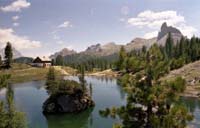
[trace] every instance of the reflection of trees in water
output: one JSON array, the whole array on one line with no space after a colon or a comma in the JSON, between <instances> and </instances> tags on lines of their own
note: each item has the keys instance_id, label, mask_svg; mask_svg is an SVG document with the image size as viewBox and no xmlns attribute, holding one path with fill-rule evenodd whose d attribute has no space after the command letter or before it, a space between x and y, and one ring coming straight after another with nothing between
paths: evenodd
<instances>
[{"instance_id":1,"label":"reflection of trees in water","mask_svg":"<svg viewBox=\"0 0 200 128\"><path fill-rule=\"evenodd\" d=\"M93 96L93 92L92 83L90 83L89 86L89 91L91 98Z\"/></svg>"},{"instance_id":2,"label":"reflection of trees in water","mask_svg":"<svg viewBox=\"0 0 200 128\"><path fill-rule=\"evenodd\" d=\"M38 90L40 90L44 88L44 83L45 85L44 81L32 81L28 82L29 86L28 87L32 87ZM17 88L27 87L27 83L27 82L23 83L15 84L9 85L12 87L16 89Z\"/></svg>"},{"instance_id":3,"label":"reflection of trees in water","mask_svg":"<svg viewBox=\"0 0 200 128\"><path fill-rule=\"evenodd\" d=\"M125 91L123 90L122 86L121 86L117 83L116 78L103 76L100 77L96 76L92 76L90 77L94 78L98 80L101 80L101 82L107 82L105 83L112 82L116 81L117 86L116 87L119 93L120 93L120 97L122 100L125 99L126 95ZM90 82L90 84L91 84L91 83Z\"/></svg>"},{"instance_id":4,"label":"reflection of trees in water","mask_svg":"<svg viewBox=\"0 0 200 128\"><path fill-rule=\"evenodd\" d=\"M190 112L194 113L195 109L200 109L200 100L195 98L182 97L180 100L180 102L184 104L189 110Z\"/></svg>"},{"instance_id":5,"label":"reflection of trees in water","mask_svg":"<svg viewBox=\"0 0 200 128\"><path fill-rule=\"evenodd\" d=\"M14 102L14 93L13 88L9 85L7 85L6 100L6 110L4 110L5 106L3 102L1 100L0 105L0 127L3 128L23 128L27 127L26 121L24 113L16 111L15 109Z\"/></svg>"},{"instance_id":6,"label":"reflection of trees in water","mask_svg":"<svg viewBox=\"0 0 200 128\"><path fill-rule=\"evenodd\" d=\"M47 121L48 127L49 128L88 128L92 126L93 124L93 118L92 114L93 108L89 109L83 112L76 114L67 114L61 115L63 114L59 115L45 115Z\"/></svg>"},{"instance_id":7,"label":"reflection of trees in water","mask_svg":"<svg viewBox=\"0 0 200 128\"><path fill-rule=\"evenodd\" d=\"M117 85L116 87L119 92L121 100L124 100L126 96L126 94L122 87L123 86Z\"/></svg>"},{"instance_id":8,"label":"reflection of trees in water","mask_svg":"<svg viewBox=\"0 0 200 128\"><path fill-rule=\"evenodd\" d=\"M44 89L42 88L44 87L43 84L35 84L36 86L34 87L38 90Z\"/></svg>"},{"instance_id":9,"label":"reflection of trees in water","mask_svg":"<svg viewBox=\"0 0 200 128\"><path fill-rule=\"evenodd\" d=\"M116 79L115 78L106 76L91 76L89 77L94 78L101 81L101 82L105 82L103 81L107 82L105 83L112 82Z\"/></svg>"},{"instance_id":10,"label":"reflection of trees in water","mask_svg":"<svg viewBox=\"0 0 200 128\"><path fill-rule=\"evenodd\" d=\"M89 126L91 126L93 125L93 115L92 112L89 118L89 124L88 122Z\"/></svg>"}]
</instances>

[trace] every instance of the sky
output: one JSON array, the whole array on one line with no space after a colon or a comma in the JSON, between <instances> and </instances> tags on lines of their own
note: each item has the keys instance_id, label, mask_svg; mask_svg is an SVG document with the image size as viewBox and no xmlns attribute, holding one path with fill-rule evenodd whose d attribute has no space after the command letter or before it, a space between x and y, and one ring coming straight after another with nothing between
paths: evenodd
<instances>
[{"instance_id":1,"label":"sky","mask_svg":"<svg viewBox=\"0 0 200 128\"><path fill-rule=\"evenodd\" d=\"M156 37L163 22L167 22L168 25L171 25L180 29L183 34L189 37L195 36L199 36L200 24L200 0L0 0L0 48L4 48L7 41L11 42L13 46L25 56L29 56L33 57L40 56L47 56L64 48L73 49L77 51L84 51L88 46L93 45L98 43L103 44L111 42L114 42L118 44L125 44L137 37L148 38Z\"/></svg>"}]
</instances>

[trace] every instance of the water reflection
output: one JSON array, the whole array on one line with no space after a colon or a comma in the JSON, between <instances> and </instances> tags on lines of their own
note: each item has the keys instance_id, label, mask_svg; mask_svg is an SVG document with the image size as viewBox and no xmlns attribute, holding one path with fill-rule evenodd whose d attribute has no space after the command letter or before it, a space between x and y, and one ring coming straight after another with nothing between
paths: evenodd
<instances>
[{"instance_id":1,"label":"water reflection","mask_svg":"<svg viewBox=\"0 0 200 128\"><path fill-rule=\"evenodd\" d=\"M20 83L11 85L12 87L12 88L16 89L25 87L23 88L26 88L28 83L29 86L28 87L34 88L38 90L43 90L44 89L44 85L45 81L29 81L31 82Z\"/></svg>"},{"instance_id":2,"label":"water reflection","mask_svg":"<svg viewBox=\"0 0 200 128\"><path fill-rule=\"evenodd\" d=\"M5 96L5 100L4 101L0 101L0 127L3 128L24 128L28 125L27 124L25 117L25 114L16 110L15 108L14 99L14 92L13 88L9 85L7 85L6 90Z\"/></svg>"},{"instance_id":3,"label":"water reflection","mask_svg":"<svg viewBox=\"0 0 200 128\"><path fill-rule=\"evenodd\" d=\"M103 82L105 81L106 83L111 82L112 82L116 79L114 77L100 76L90 76L90 77L95 79L100 80Z\"/></svg>"},{"instance_id":4,"label":"water reflection","mask_svg":"<svg viewBox=\"0 0 200 128\"><path fill-rule=\"evenodd\" d=\"M78 114L72 114L58 115L60 116L56 115L51 115L45 116L47 120L47 122L48 128L90 128L93 124L93 119L91 114L93 110L93 108L92 108L90 109L89 109L85 111Z\"/></svg>"},{"instance_id":5,"label":"water reflection","mask_svg":"<svg viewBox=\"0 0 200 128\"><path fill-rule=\"evenodd\" d=\"M120 120L116 119L114 120L110 118L103 118L99 115L99 111L105 108L109 108L113 106L120 106L126 104L126 95L122 88L116 84L116 79L110 78L86 77L87 83L89 83L88 88L90 88L92 95L96 105L93 109L88 109L88 110L78 114L55 115L45 116L42 113L42 105L48 96L44 87L45 81L34 81L23 83L12 85L9 92L7 89L5 89L0 91L0 100L7 102L6 95L9 94L13 98L15 102L9 102L14 104L15 108L19 111L23 111L26 114L30 128L108 128L112 127L112 124L117 122ZM191 127L198 128L200 125L200 99L182 97L180 101L183 104L193 113L195 117L194 121L189 123ZM65 77L68 79L78 80L78 77ZM24 118L19 118L22 119Z\"/></svg>"},{"instance_id":6,"label":"water reflection","mask_svg":"<svg viewBox=\"0 0 200 128\"><path fill-rule=\"evenodd\" d=\"M195 98L182 97L180 100L181 102L182 103L187 107L190 112L194 113L197 108L198 110L200 106L199 105L200 101Z\"/></svg>"},{"instance_id":7,"label":"water reflection","mask_svg":"<svg viewBox=\"0 0 200 128\"><path fill-rule=\"evenodd\" d=\"M125 99L127 95L126 94L122 86L118 85L117 86L116 85L117 89L119 92L121 99Z\"/></svg>"},{"instance_id":8,"label":"water reflection","mask_svg":"<svg viewBox=\"0 0 200 128\"><path fill-rule=\"evenodd\" d=\"M181 97L180 102L180 103L184 104L187 108L194 116L194 120L191 122L189 122L190 127L199 128L200 124L200 100L197 98L183 97Z\"/></svg>"},{"instance_id":9,"label":"water reflection","mask_svg":"<svg viewBox=\"0 0 200 128\"><path fill-rule=\"evenodd\" d=\"M113 123L115 123L119 121L118 119L104 118L102 118L99 114L99 110L101 110L105 108L109 108L113 106L120 106L125 104L126 102L125 98L125 94L121 88L121 87L116 84L116 79L110 78L88 77L84 78L86 79L87 83L89 83L88 88L90 88L92 94L93 100L94 100L96 105L93 109L88 109L87 111L80 113L77 115L62 115L48 116L44 116L42 112L42 105L44 101L48 98L48 95L44 87L45 83L44 81L34 81L12 85L14 92L14 102L17 110L25 112L28 121L29 127L30 128L108 128L112 127ZM78 77L66 77L66 79L70 79L77 80L78 82ZM4 96L0 95L0 99L6 99ZM4 93L5 91L1 92Z\"/></svg>"}]
</instances>

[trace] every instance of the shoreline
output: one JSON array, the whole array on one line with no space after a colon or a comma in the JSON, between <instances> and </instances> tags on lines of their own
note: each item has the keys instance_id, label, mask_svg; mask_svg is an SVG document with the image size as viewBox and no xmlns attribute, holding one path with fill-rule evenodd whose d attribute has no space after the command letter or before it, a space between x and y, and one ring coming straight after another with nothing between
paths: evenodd
<instances>
[{"instance_id":1,"label":"shoreline","mask_svg":"<svg viewBox=\"0 0 200 128\"><path fill-rule=\"evenodd\" d=\"M186 90L185 89L184 93L180 94L181 96L195 98L200 98L200 91L199 90L200 86L191 85L187 85Z\"/></svg>"},{"instance_id":2,"label":"shoreline","mask_svg":"<svg viewBox=\"0 0 200 128\"><path fill-rule=\"evenodd\" d=\"M120 76L117 72L110 70L112 69L107 69L107 70L95 72L90 73L86 73L87 76L91 76L100 77L111 77L116 78Z\"/></svg>"},{"instance_id":3,"label":"shoreline","mask_svg":"<svg viewBox=\"0 0 200 128\"><path fill-rule=\"evenodd\" d=\"M48 68L41 68L29 67L25 67L27 68L17 69L13 69L5 71L0 71L0 73L5 74L12 74L10 81L11 84L15 84L23 82L34 81L46 80L45 79L47 71L48 73ZM107 69L107 70L95 72L89 72L85 74L86 76L91 77L98 77L115 78L115 79L118 78L120 76L119 72L114 71L111 69ZM200 85L198 86L194 85L190 85L188 84L184 93L181 93L180 96L186 97L199 98L200 96ZM72 71L72 69L67 67L55 66L56 72L59 77L70 76L76 76L79 74L76 74L74 68Z\"/></svg>"}]
</instances>

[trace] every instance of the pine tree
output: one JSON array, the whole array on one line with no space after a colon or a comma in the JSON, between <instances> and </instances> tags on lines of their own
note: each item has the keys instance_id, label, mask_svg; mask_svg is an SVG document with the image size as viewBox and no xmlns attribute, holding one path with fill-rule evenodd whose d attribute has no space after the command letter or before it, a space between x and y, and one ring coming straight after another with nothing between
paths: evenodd
<instances>
[{"instance_id":1,"label":"pine tree","mask_svg":"<svg viewBox=\"0 0 200 128\"><path fill-rule=\"evenodd\" d=\"M55 60L53 58L51 61L51 65L54 66L55 64Z\"/></svg>"},{"instance_id":2,"label":"pine tree","mask_svg":"<svg viewBox=\"0 0 200 128\"><path fill-rule=\"evenodd\" d=\"M190 46L191 50L190 48L191 52L191 57L192 61L193 61L197 60L198 56L198 52L197 48L198 48L196 41L196 38L194 37L192 37L190 41L191 48Z\"/></svg>"},{"instance_id":3,"label":"pine tree","mask_svg":"<svg viewBox=\"0 0 200 128\"><path fill-rule=\"evenodd\" d=\"M52 66L51 68L50 66L49 71L47 75L47 81L55 81L56 80L55 77L55 70Z\"/></svg>"},{"instance_id":4,"label":"pine tree","mask_svg":"<svg viewBox=\"0 0 200 128\"><path fill-rule=\"evenodd\" d=\"M13 56L11 43L8 42L5 48L5 67L7 68L11 68L12 58Z\"/></svg>"},{"instance_id":5,"label":"pine tree","mask_svg":"<svg viewBox=\"0 0 200 128\"><path fill-rule=\"evenodd\" d=\"M124 63L125 65L125 60L127 55L124 47L122 46L119 53L119 59L117 63L117 69L120 70L124 69L125 67Z\"/></svg>"},{"instance_id":6,"label":"pine tree","mask_svg":"<svg viewBox=\"0 0 200 128\"><path fill-rule=\"evenodd\" d=\"M1 54L0 56L0 69L2 65L3 64Z\"/></svg>"},{"instance_id":7,"label":"pine tree","mask_svg":"<svg viewBox=\"0 0 200 128\"><path fill-rule=\"evenodd\" d=\"M159 74L163 72L168 65L165 63L163 55L159 47L155 44L147 51L146 56L146 61L144 73L137 73L134 75L130 75L130 73L125 74L121 79L119 83L123 86L128 96L126 105L119 108L106 109L106 110L100 112L101 115L114 117L118 116L122 120L122 124L116 125L115 124L116 128L135 128L133 127L140 128L174 128L172 127L182 128L186 127L188 121L192 120L192 116L187 110L184 106L177 104L178 94L184 91L185 85L185 81L181 78L176 78L175 80L162 82L158 79L162 77ZM181 112L181 117L180 115Z\"/></svg>"},{"instance_id":8,"label":"pine tree","mask_svg":"<svg viewBox=\"0 0 200 128\"><path fill-rule=\"evenodd\" d=\"M81 75L79 76L79 80L81 85L84 92L86 91L86 86L85 73L85 68L82 66L80 66L80 71Z\"/></svg>"},{"instance_id":9,"label":"pine tree","mask_svg":"<svg viewBox=\"0 0 200 128\"><path fill-rule=\"evenodd\" d=\"M174 43L170 32L168 35L168 37L166 41L165 47L166 53L169 59L173 57L173 45Z\"/></svg>"},{"instance_id":10,"label":"pine tree","mask_svg":"<svg viewBox=\"0 0 200 128\"><path fill-rule=\"evenodd\" d=\"M57 91L57 83L55 74L55 70L54 67L50 67L48 73L47 72L46 84L46 88L48 93L51 94L55 94Z\"/></svg>"},{"instance_id":11,"label":"pine tree","mask_svg":"<svg viewBox=\"0 0 200 128\"><path fill-rule=\"evenodd\" d=\"M182 37L179 44L179 56L184 56L185 49L186 49L185 43L185 39L186 38Z\"/></svg>"},{"instance_id":12,"label":"pine tree","mask_svg":"<svg viewBox=\"0 0 200 128\"><path fill-rule=\"evenodd\" d=\"M56 60L56 65L58 65L63 66L64 64L64 60L63 56L59 55L57 56L55 62Z\"/></svg>"}]
</instances>

